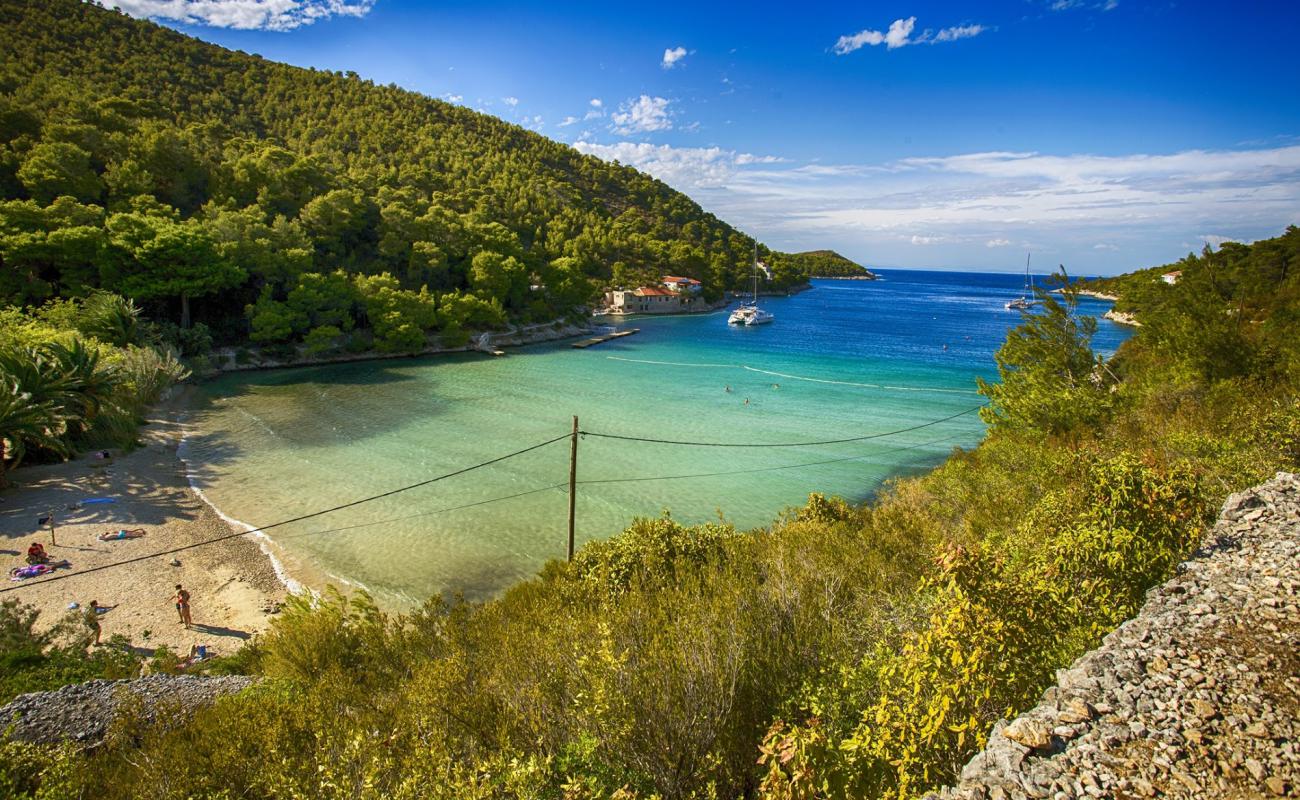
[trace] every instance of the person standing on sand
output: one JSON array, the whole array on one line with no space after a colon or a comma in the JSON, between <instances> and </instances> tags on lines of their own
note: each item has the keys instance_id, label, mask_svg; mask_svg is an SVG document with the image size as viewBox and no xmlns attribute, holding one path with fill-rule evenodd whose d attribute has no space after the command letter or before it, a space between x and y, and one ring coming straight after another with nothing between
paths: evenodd
<instances>
[{"instance_id":1,"label":"person standing on sand","mask_svg":"<svg viewBox=\"0 0 1300 800\"><path fill-rule=\"evenodd\" d=\"M97 600L92 600L84 610L84 619L88 628L94 632L94 640L93 645L98 646L102 643L100 642L101 634L101 628L99 620L99 605Z\"/></svg>"},{"instance_id":2,"label":"person standing on sand","mask_svg":"<svg viewBox=\"0 0 1300 800\"><path fill-rule=\"evenodd\" d=\"M175 603L181 622L187 629L192 625L190 603L190 593L180 584L176 584L176 593L173 599Z\"/></svg>"}]
</instances>

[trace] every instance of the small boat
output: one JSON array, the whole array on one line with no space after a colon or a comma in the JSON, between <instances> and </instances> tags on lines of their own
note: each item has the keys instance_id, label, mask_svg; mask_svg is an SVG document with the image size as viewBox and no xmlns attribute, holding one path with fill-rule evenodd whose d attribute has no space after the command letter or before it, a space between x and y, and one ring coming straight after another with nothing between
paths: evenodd
<instances>
[{"instance_id":1,"label":"small boat","mask_svg":"<svg viewBox=\"0 0 1300 800\"><path fill-rule=\"evenodd\" d=\"M752 300L748 303L744 303L731 313L728 319L728 324L754 326L773 322L775 318L773 314L758 307L757 300L758 272L757 245L755 243L754 258L753 287Z\"/></svg>"},{"instance_id":2,"label":"small boat","mask_svg":"<svg viewBox=\"0 0 1300 800\"><path fill-rule=\"evenodd\" d=\"M1027 310L1033 307L1037 303L1032 299L1033 293L1033 289L1032 278L1029 271L1030 254L1027 254L1025 272L1025 277L1026 281L1023 293L1021 297L1011 300L1004 305L1007 310Z\"/></svg>"}]
</instances>

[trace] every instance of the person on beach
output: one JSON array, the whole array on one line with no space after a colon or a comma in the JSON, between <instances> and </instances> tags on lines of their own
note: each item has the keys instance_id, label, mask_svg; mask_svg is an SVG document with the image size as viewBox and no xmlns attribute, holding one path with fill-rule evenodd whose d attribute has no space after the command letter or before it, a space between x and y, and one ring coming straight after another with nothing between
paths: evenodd
<instances>
[{"instance_id":1,"label":"person on beach","mask_svg":"<svg viewBox=\"0 0 1300 800\"><path fill-rule=\"evenodd\" d=\"M50 557L39 542L33 541L27 550L26 557L26 562L32 565L49 563Z\"/></svg>"},{"instance_id":2,"label":"person on beach","mask_svg":"<svg viewBox=\"0 0 1300 800\"><path fill-rule=\"evenodd\" d=\"M147 534L143 528L135 529L121 529L115 532L111 531L99 534L98 538L102 541L109 541L129 539L144 537Z\"/></svg>"},{"instance_id":3,"label":"person on beach","mask_svg":"<svg viewBox=\"0 0 1300 800\"><path fill-rule=\"evenodd\" d=\"M84 620L88 628L94 632L94 639L93 646L100 646L101 629L99 618L101 611L97 600L93 600L85 607L84 614Z\"/></svg>"},{"instance_id":4,"label":"person on beach","mask_svg":"<svg viewBox=\"0 0 1300 800\"><path fill-rule=\"evenodd\" d=\"M192 625L190 602L190 593L180 584L176 584L176 593L173 599L175 603L181 623L185 625L187 629Z\"/></svg>"}]
</instances>

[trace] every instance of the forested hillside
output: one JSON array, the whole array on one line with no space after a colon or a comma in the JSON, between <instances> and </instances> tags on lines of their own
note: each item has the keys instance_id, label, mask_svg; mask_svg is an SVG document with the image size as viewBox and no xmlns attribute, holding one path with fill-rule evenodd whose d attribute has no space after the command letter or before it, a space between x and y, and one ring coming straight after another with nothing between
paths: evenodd
<instances>
[{"instance_id":1,"label":"forested hillside","mask_svg":"<svg viewBox=\"0 0 1300 800\"><path fill-rule=\"evenodd\" d=\"M872 278L876 277L869 270L835 251L829 250L816 250L790 254L777 254L776 262L793 261L797 270L813 277L855 277Z\"/></svg>"},{"instance_id":2,"label":"forested hillside","mask_svg":"<svg viewBox=\"0 0 1300 800\"><path fill-rule=\"evenodd\" d=\"M0 303L32 304L102 288L134 299L153 317L205 323L220 340L337 342L355 327L371 328L380 349L416 349L431 330L451 339L512 320L543 321L568 313L606 283L636 283L668 272L700 278L713 293L740 283L748 273L754 242L671 188L630 168L611 165L492 117L354 75L290 67L204 43L80 0L6 0L0 14ZM777 270L778 288L803 281L794 262Z\"/></svg>"},{"instance_id":3,"label":"forested hillside","mask_svg":"<svg viewBox=\"0 0 1300 800\"><path fill-rule=\"evenodd\" d=\"M1223 242L1216 251L1206 246L1200 254L1191 253L1177 262L1113 277L1093 279L1080 284L1083 288L1117 296L1116 310L1133 313L1141 320L1158 318L1186 305L1190 297L1215 297L1223 313L1208 313L1200 324L1214 330L1228 328L1249 335L1251 325L1294 324L1294 318L1274 313L1276 309L1293 308L1300 304L1294 279L1300 268L1300 228L1289 226L1282 236L1248 245L1236 242ZM1175 272L1180 273L1173 284L1167 283L1161 276Z\"/></svg>"}]
</instances>

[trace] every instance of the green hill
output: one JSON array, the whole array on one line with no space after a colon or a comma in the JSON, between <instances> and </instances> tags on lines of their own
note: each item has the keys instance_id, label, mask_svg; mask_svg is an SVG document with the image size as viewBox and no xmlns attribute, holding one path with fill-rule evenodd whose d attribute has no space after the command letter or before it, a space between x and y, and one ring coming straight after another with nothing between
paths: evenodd
<instances>
[{"instance_id":1,"label":"green hill","mask_svg":"<svg viewBox=\"0 0 1300 800\"><path fill-rule=\"evenodd\" d=\"M866 268L832 250L817 250L791 254L780 254L777 260L793 262L797 269L812 277L840 278L847 277L873 279L877 277Z\"/></svg>"},{"instance_id":2,"label":"green hill","mask_svg":"<svg viewBox=\"0 0 1300 800\"><path fill-rule=\"evenodd\" d=\"M356 75L293 67L217 47L79 0L12 0L0 7L0 303L28 304L103 288L132 297L154 316L188 322L189 309L222 340L291 341L401 321L375 333L382 346L413 346L420 333L497 325L505 320L542 321L567 313L609 281L631 284L669 272L700 278L712 294L745 281L754 242L674 189L631 168L606 163L504 121ZM784 287L806 279L792 262L778 270L774 283Z\"/></svg>"}]
</instances>

